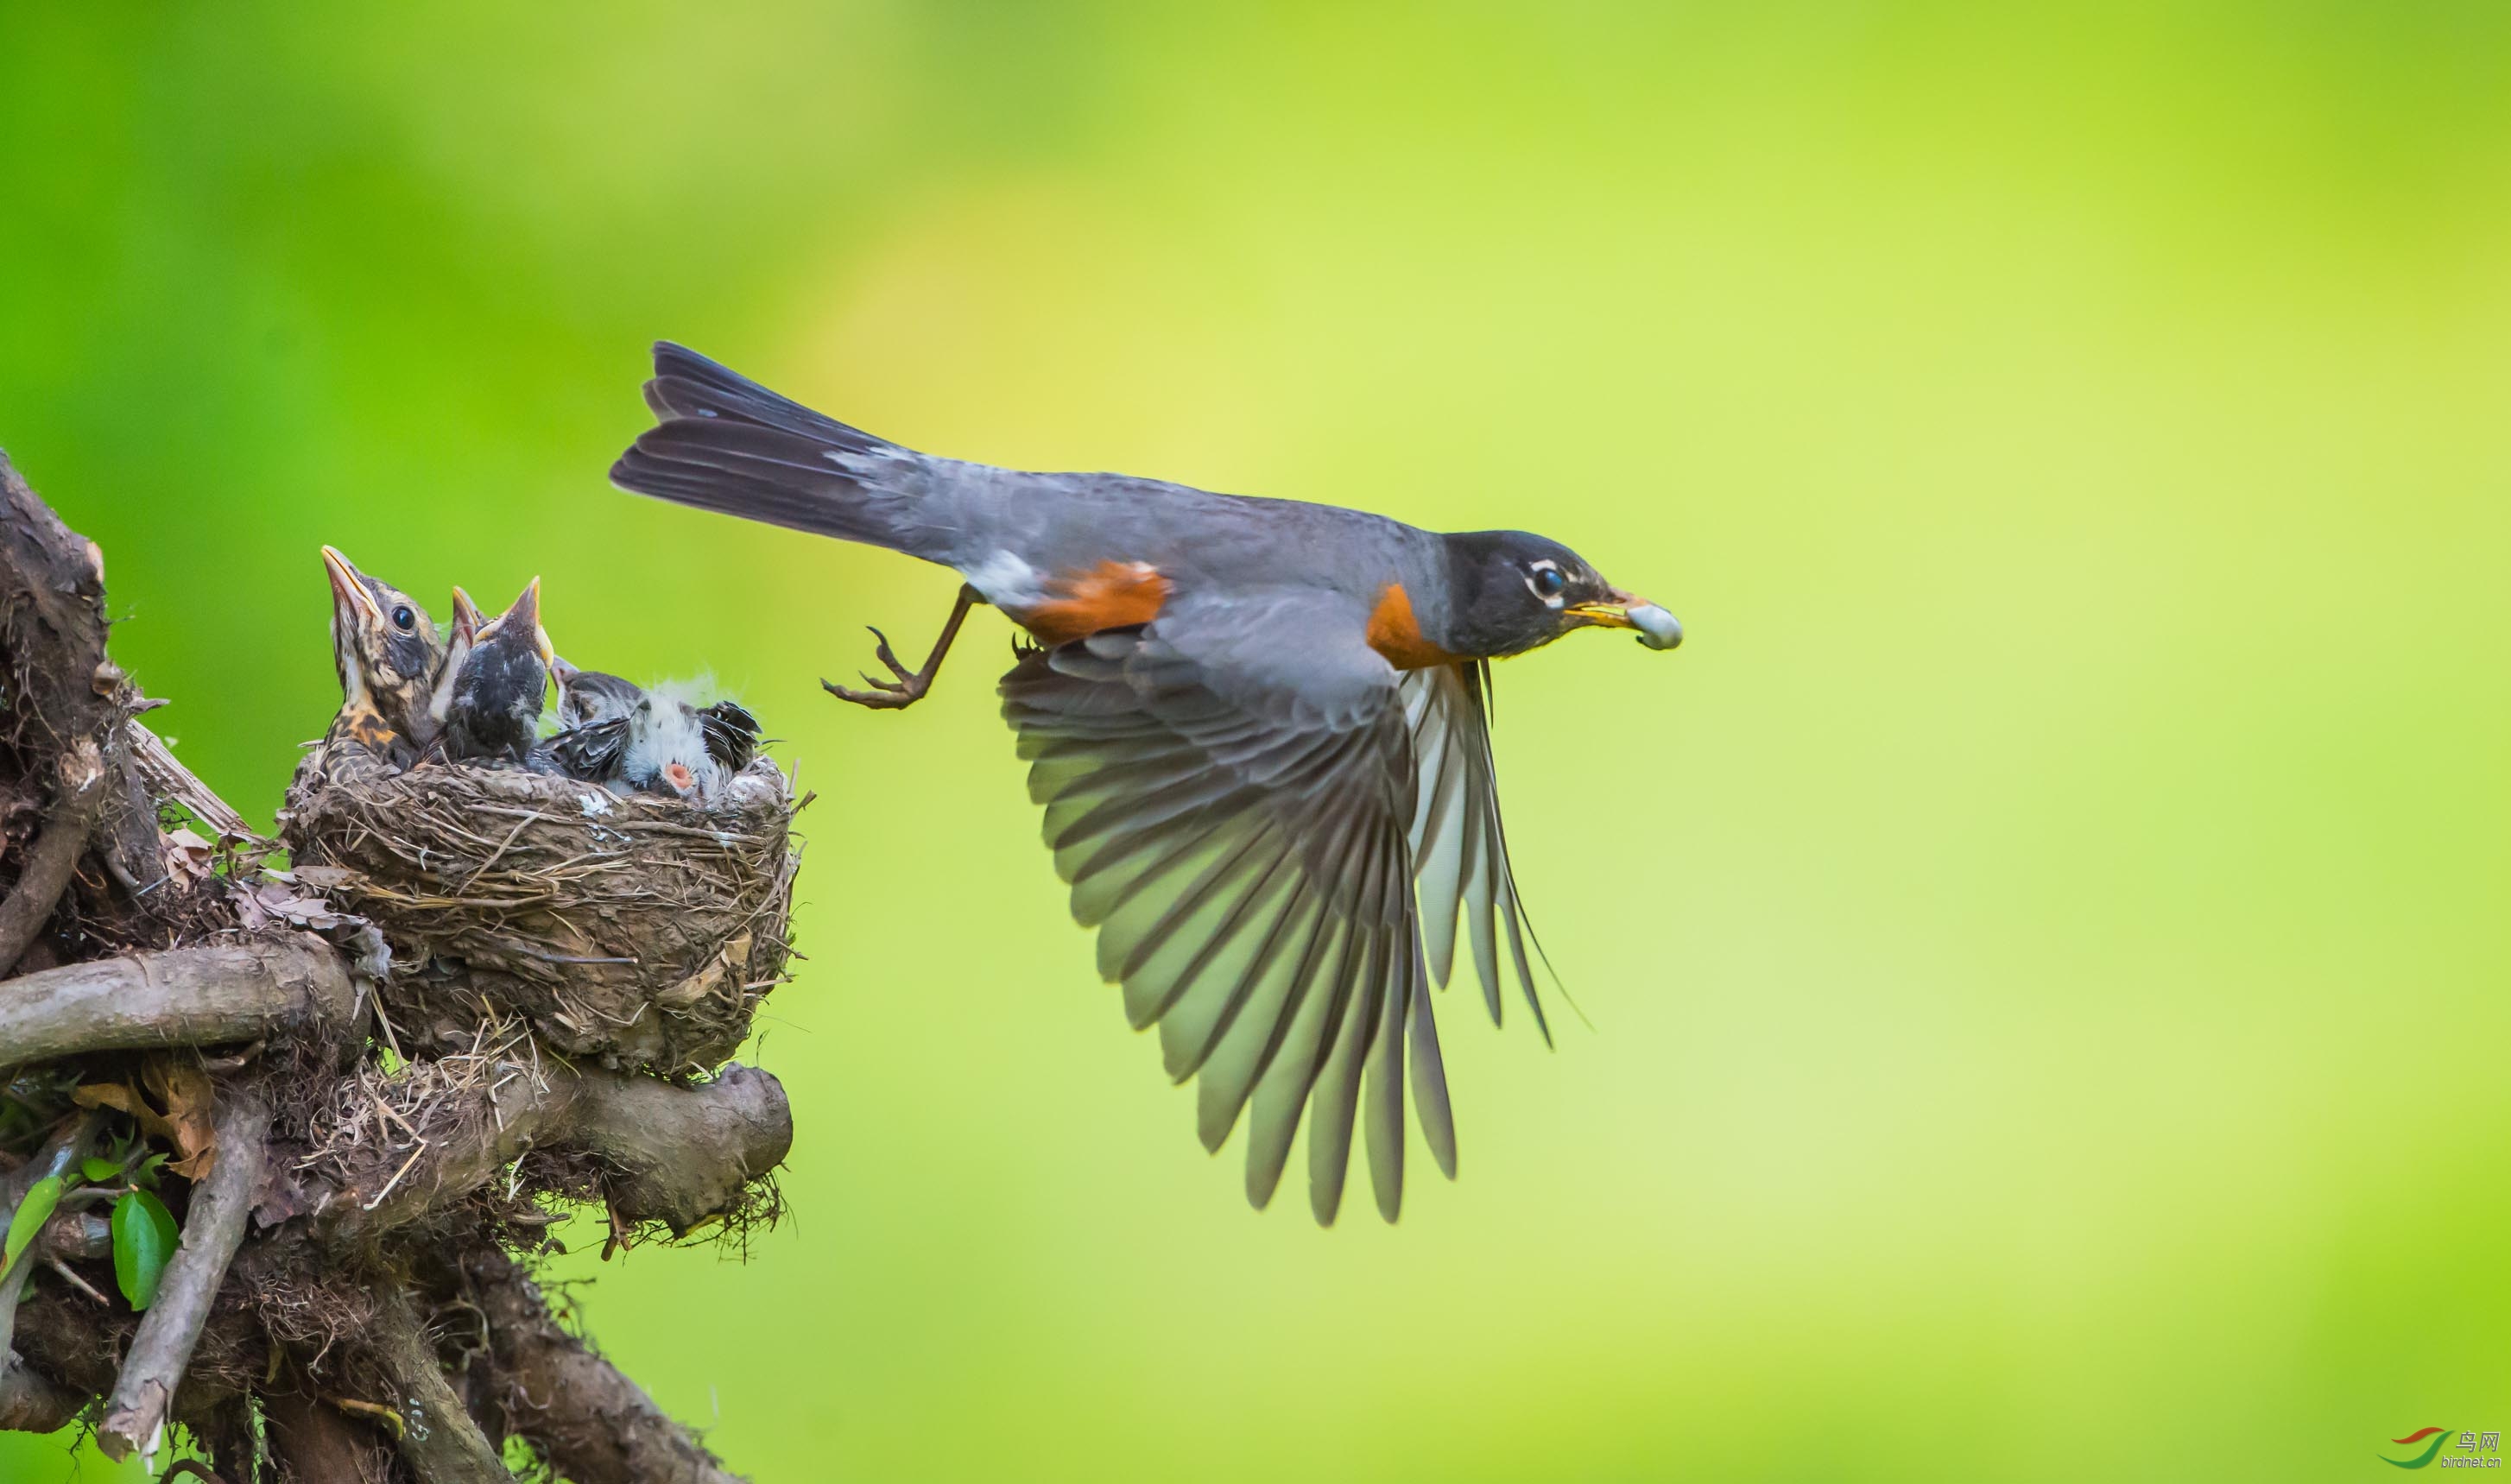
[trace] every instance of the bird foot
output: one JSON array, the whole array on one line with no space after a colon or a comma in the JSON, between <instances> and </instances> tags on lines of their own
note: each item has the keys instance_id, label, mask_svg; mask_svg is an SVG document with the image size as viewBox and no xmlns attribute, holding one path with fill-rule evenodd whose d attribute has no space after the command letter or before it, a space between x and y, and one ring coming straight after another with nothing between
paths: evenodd
<instances>
[{"instance_id":1,"label":"bird foot","mask_svg":"<svg viewBox=\"0 0 2511 1484\"><path fill-rule=\"evenodd\" d=\"M862 677L869 689L858 690L822 679L823 688L838 699L873 709L898 709L911 704L926 696L939 669L937 654L922 670L910 670L898 659L884 633L875 627L869 629L876 639L875 660L890 670L895 679L885 679L863 672Z\"/></svg>"},{"instance_id":2,"label":"bird foot","mask_svg":"<svg viewBox=\"0 0 2511 1484\"><path fill-rule=\"evenodd\" d=\"M908 670L897 657L884 633L877 628L869 628L876 640L875 660L891 671L894 679L883 679L864 672L862 677L869 689L856 690L822 679L823 688L835 698L872 709L903 709L923 698L929 691L970 607L983 600L973 588L963 586L951 614L921 670Z\"/></svg>"}]
</instances>

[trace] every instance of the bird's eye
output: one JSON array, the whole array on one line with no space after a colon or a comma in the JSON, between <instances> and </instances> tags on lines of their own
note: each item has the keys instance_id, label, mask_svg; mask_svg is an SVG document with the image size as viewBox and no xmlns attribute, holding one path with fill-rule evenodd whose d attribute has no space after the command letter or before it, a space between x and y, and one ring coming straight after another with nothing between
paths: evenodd
<instances>
[{"instance_id":1,"label":"bird's eye","mask_svg":"<svg viewBox=\"0 0 2511 1484\"><path fill-rule=\"evenodd\" d=\"M1531 578L1532 586L1537 594L1547 599L1559 596L1565 590L1566 579L1558 567L1546 565L1535 569Z\"/></svg>"},{"instance_id":2,"label":"bird's eye","mask_svg":"<svg viewBox=\"0 0 2511 1484\"><path fill-rule=\"evenodd\" d=\"M414 613L407 605L400 605L392 610L391 619L398 628L406 631L410 630L414 625Z\"/></svg>"}]
</instances>

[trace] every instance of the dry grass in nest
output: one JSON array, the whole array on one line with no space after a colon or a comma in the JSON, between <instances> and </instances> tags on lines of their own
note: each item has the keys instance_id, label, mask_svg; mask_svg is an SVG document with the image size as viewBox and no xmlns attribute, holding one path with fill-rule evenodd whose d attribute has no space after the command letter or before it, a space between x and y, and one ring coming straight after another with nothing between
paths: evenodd
<instances>
[{"instance_id":1,"label":"dry grass in nest","mask_svg":"<svg viewBox=\"0 0 2511 1484\"><path fill-rule=\"evenodd\" d=\"M294 1170L324 1177L342 1189L362 1194L369 1207L387 1199L430 1149L474 1140L484 1123L500 1120L499 1094L521 1083L530 1091L547 1091L540 1051L519 1018L510 1017L475 1027L471 1048L408 1064L389 1076L369 1061L332 1087L330 1108L314 1123L310 1151L295 1161Z\"/></svg>"},{"instance_id":2,"label":"dry grass in nest","mask_svg":"<svg viewBox=\"0 0 2511 1484\"><path fill-rule=\"evenodd\" d=\"M477 1026L517 1012L555 1049L612 1068L685 1077L718 1066L744 1040L759 999L786 976L791 888L799 851L789 830L796 807L784 775L761 758L709 805L649 794L616 795L599 785L517 770L428 763L402 773L301 769L280 822L299 879L380 927L394 949L395 970L381 996L395 1032L417 1056L466 1048Z\"/></svg>"}]
</instances>

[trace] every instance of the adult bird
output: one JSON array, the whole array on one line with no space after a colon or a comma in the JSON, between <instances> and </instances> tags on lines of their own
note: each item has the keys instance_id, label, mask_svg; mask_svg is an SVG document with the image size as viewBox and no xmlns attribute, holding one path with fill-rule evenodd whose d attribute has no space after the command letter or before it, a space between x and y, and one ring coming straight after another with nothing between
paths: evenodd
<instances>
[{"instance_id":1,"label":"adult bird","mask_svg":"<svg viewBox=\"0 0 2511 1484\"><path fill-rule=\"evenodd\" d=\"M444 644L424 609L404 591L363 573L338 550L325 545L321 550L332 595L330 631L343 701L323 742L326 756L343 760L360 752L395 768L408 767L433 739L435 725L429 714L430 689L444 658Z\"/></svg>"},{"instance_id":2,"label":"adult bird","mask_svg":"<svg viewBox=\"0 0 2511 1484\"><path fill-rule=\"evenodd\" d=\"M954 569L965 581L940 640L920 669L907 670L875 629L878 658L895 678L832 694L890 709L925 695L972 603L997 606L1035 639L999 684L1058 868L1137 1029L1157 1023L1170 1075L1197 1079L1200 1137L1216 1152L1252 1105L1245 1189L1259 1208L1274 1193L1305 1108L1312 1211L1325 1224L1338 1211L1355 1121L1364 1125L1377 1208L1391 1222L1401 1206L1406 1070L1424 1139L1445 1174L1455 1174L1454 1129L1427 988L1449 977L1460 913L1490 1015L1501 1015L1501 940L1538 1027L1543 1025L1521 904L1503 842L1487 730L1490 660L1531 650L1580 627L1635 628L1650 648L1673 648L1681 633L1672 615L1610 585L1567 547L1523 532L1434 533L1347 508L1224 495L1122 475L1020 473L917 453L818 414L679 346L660 343L644 397L659 420L613 466L613 482L635 493L906 552Z\"/></svg>"}]
</instances>

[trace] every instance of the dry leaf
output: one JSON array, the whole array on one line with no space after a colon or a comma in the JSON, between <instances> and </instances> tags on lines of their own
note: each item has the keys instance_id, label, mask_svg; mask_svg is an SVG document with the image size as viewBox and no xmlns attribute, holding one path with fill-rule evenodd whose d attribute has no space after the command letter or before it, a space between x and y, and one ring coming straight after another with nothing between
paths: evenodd
<instances>
[{"instance_id":1,"label":"dry leaf","mask_svg":"<svg viewBox=\"0 0 2511 1484\"><path fill-rule=\"evenodd\" d=\"M206 880L214 874L214 856L212 844L186 827L179 827L161 838L169 872L189 877L194 880Z\"/></svg>"},{"instance_id":2,"label":"dry leaf","mask_svg":"<svg viewBox=\"0 0 2511 1484\"><path fill-rule=\"evenodd\" d=\"M170 1171L190 1181L206 1176L214 1161L215 1146L212 1113L215 1091L210 1077L195 1064L165 1056L151 1058L142 1069L146 1088L165 1103L165 1116L180 1157L167 1166Z\"/></svg>"},{"instance_id":3,"label":"dry leaf","mask_svg":"<svg viewBox=\"0 0 2511 1484\"><path fill-rule=\"evenodd\" d=\"M129 1083L85 1084L75 1089L72 1100L78 1107L106 1108L126 1113L136 1120L145 1133L174 1141L176 1136L174 1126L148 1104Z\"/></svg>"}]
</instances>

